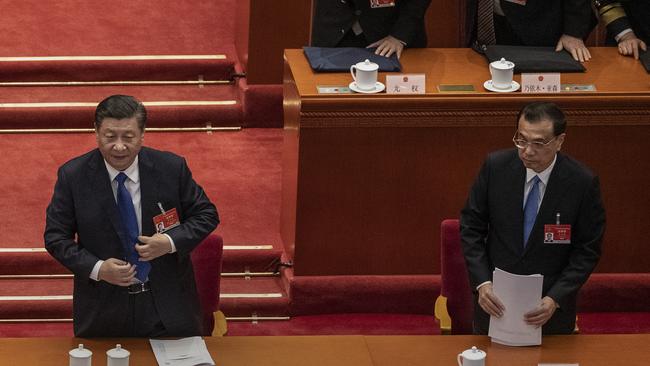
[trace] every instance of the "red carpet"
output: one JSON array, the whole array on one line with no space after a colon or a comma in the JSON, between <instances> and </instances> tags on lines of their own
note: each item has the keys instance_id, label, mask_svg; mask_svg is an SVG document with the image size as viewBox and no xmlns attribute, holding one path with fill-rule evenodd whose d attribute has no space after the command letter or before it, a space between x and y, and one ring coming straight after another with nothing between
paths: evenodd
<instances>
[{"instance_id":1,"label":"red carpet","mask_svg":"<svg viewBox=\"0 0 650 366\"><path fill-rule=\"evenodd\" d=\"M216 231L224 238L225 244L268 244L280 248L279 238L281 153L282 130L272 129L247 129L240 132L222 133L146 133L145 144L152 147L173 151L186 157L195 179L205 190L218 207L222 223ZM45 221L45 209L50 200L58 166L66 161L95 147L94 134L68 134L0 135L0 154L11 170L0 176L0 184L4 193L0 201L0 211L3 217L2 228L6 228L0 240L0 247L43 247L42 235Z\"/></svg>"},{"instance_id":2,"label":"red carpet","mask_svg":"<svg viewBox=\"0 0 650 366\"><path fill-rule=\"evenodd\" d=\"M212 54L219 51L222 45L234 43L234 5L236 0L202 1L159 1L155 2L119 0L107 1L92 1L76 0L54 1L24 0L3 4L0 20L3 25L3 35L0 39L0 48L4 56L88 55L197 54Z\"/></svg>"},{"instance_id":3,"label":"red carpet","mask_svg":"<svg viewBox=\"0 0 650 366\"><path fill-rule=\"evenodd\" d=\"M271 336L280 335L286 336L291 335L425 335L440 334L438 326L433 316L429 316L406 314L323 314L325 315L302 316L295 317L288 321L272 321L256 323L246 322L228 322L228 336L265 335Z\"/></svg>"}]
</instances>

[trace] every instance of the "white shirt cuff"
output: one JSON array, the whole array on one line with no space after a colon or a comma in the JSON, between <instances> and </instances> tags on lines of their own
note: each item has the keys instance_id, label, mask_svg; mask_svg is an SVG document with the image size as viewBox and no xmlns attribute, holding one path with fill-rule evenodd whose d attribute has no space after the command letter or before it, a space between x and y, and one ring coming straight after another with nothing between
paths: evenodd
<instances>
[{"instance_id":1,"label":"white shirt cuff","mask_svg":"<svg viewBox=\"0 0 650 366\"><path fill-rule=\"evenodd\" d=\"M478 290L479 289L483 286L487 284L492 284L492 281L486 281L482 283L477 286L476 288L477 292Z\"/></svg>"},{"instance_id":2,"label":"white shirt cuff","mask_svg":"<svg viewBox=\"0 0 650 366\"><path fill-rule=\"evenodd\" d=\"M97 281L99 281L98 274L99 276L99 272L101 265L105 262L102 260L98 260L96 264L94 266L90 274L90 279Z\"/></svg>"},{"instance_id":3,"label":"white shirt cuff","mask_svg":"<svg viewBox=\"0 0 650 366\"><path fill-rule=\"evenodd\" d=\"M163 233L169 240L170 241L171 249L169 253L174 253L176 252L176 248L173 239L167 234Z\"/></svg>"},{"instance_id":4,"label":"white shirt cuff","mask_svg":"<svg viewBox=\"0 0 650 366\"><path fill-rule=\"evenodd\" d=\"M633 30L630 28L628 28L622 31L614 37L617 42L619 42L621 37L628 33L632 32Z\"/></svg>"}]
</instances>

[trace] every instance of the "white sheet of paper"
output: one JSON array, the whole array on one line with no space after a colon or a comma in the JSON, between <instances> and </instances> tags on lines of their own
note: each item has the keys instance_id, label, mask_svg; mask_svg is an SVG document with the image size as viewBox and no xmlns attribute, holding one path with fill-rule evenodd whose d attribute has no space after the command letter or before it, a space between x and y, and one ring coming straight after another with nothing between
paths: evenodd
<instances>
[{"instance_id":1,"label":"white sheet of paper","mask_svg":"<svg viewBox=\"0 0 650 366\"><path fill-rule=\"evenodd\" d=\"M200 337L189 337L176 340L162 340L150 339L151 346L157 361L160 366L187 366L210 365L214 365L214 361L208 351L204 340Z\"/></svg>"},{"instance_id":2,"label":"white sheet of paper","mask_svg":"<svg viewBox=\"0 0 650 366\"><path fill-rule=\"evenodd\" d=\"M491 317L488 334L494 342L507 345L518 346L541 345L541 327L537 328L532 325L528 325L524 320L524 314L539 306L541 301L543 278L542 274L526 275L516 275L496 268L493 273L493 291L504 305L506 310L501 318Z\"/></svg>"}]
</instances>

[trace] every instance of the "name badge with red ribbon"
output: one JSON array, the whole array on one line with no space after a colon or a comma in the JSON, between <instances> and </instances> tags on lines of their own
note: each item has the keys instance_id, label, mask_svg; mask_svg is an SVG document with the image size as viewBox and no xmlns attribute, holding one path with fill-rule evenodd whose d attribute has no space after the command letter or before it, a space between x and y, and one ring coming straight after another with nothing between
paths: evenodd
<instances>
[{"instance_id":1,"label":"name badge with red ribbon","mask_svg":"<svg viewBox=\"0 0 650 366\"><path fill-rule=\"evenodd\" d=\"M548 224L544 226L544 244L571 244L571 225L550 225Z\"/></svg>"},{"instance_id":2,"label":"name badge with red ribbon","mask_svg":"<svg viewBox=\"0 0 650 366\"><path fill-rule=\"evenodd\" d=\"M395 7L395 0L370 0L370 7L373 8Z\"/></svg>"},{"instance_id":3,"label":"name badge with red ribbon","mask_svg":"<svg viewBox=\"0 0 650 366\"><path fill-rule=\"evenodd\" d=\"M152 218L156 229L157 233L163 233L175 227L180 225L179 217L176 209L174 207L170 210L165 211L160 203L158 203L160 209L162 213Z\"/></svg>"}]
</instances>

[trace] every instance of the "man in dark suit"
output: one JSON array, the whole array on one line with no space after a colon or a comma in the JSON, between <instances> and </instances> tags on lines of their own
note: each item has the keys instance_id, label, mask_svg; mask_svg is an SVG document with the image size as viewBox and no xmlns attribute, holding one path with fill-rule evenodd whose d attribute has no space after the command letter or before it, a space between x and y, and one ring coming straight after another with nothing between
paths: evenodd
<instances>
[{"instance_id":1,"label":"man in dark suit","mask_svg":"<svg viewBox=\"0 0 650 366\"><path fill-rule=\"evenodd\" d=\"M647 44L650 43L650 1L644 0L594 0L594 4L598 10L601 19L607 28L607 45L618 45L619 54L627 56L634 56L635 60L639 58L639 49L647 52Z\"/></svg>"},{"instance_id":2,"label":"man in dark suit","mask_svg":"<svg viewBox=\"0 0 650 366\"><path fill-rule=\"evenodd\" d=\"M557 51L565 50L571 54L575 60L582 61L590 60L591 56L584 43L589 34L596 24L596 19L591 6L590 0L467 0L466 33L469 42L468 46L479 49L486 44L514 45L533 46L555 46ZM488 5L494 19L481 19L481 8L487 9ZM494 30L487 31L492 25Z\"/></svg>"},{"instance_id":3,"label":"man in dark suit","mask_svg":"<svg viewBox=\"0 0 650 366\"><path fill-rule=\"evenodd\" d=\"M315 4L312 29L312 46L321 47L376 47L376 54L388 57L395 53L400 57L404 47L418 48L427 47L427 41L424 21L424 17L431 0L317 0Z\"/></svg>"},{"instance_id":4,"label":"man in dark suit","mask_svg":"<svg viewBox=\"0 0 650 366\"><path fill-rule=\"evenodd\" d=\"M75 335L81 337L133 336L138 337L201 335L201 315L190 257L190 252L219 224L216 208L193 179L184 159L172 153L159 151L142 146L145 131L146 111L142 103L129 96L115 95L107 98L98 105L95 115L95 129L98 148L71 160L60 167L52 199L47 209L45 246L49 253L74 274L73 314ZM167 215L166 227L177 225L164 233L156 232L154 217L161 215L162 210Z\"/></svg>"},{"instance_id":5,"label":"man in dark suit","mask_svg":"<svg viewBox=\"0 0 650 366\"><path fill-rule=\"evenodd\" d=\"M516 148L494 152L487 157L473 186L461 215L461 238L471 285L475 292L474 332L487 335L490 315L499 317L507 310L492 289L492 274L495 267L512 273L524 275L540 273L544 276L542 297L538 307L525 314L525 321L530 325L541 326L544 334L569 334L574 330L576 313L576 296L579 289L589 276L598 262L605 223L605 215L600 196L599 179L586 167L570 157L559 152L566 136L565 131L566 122L562 111L552 103L533 103L524 107L518 115L517 129L513 138ZM556 229L570 227L569 240L547 240Z\"/></svg>"}]
</instances>

